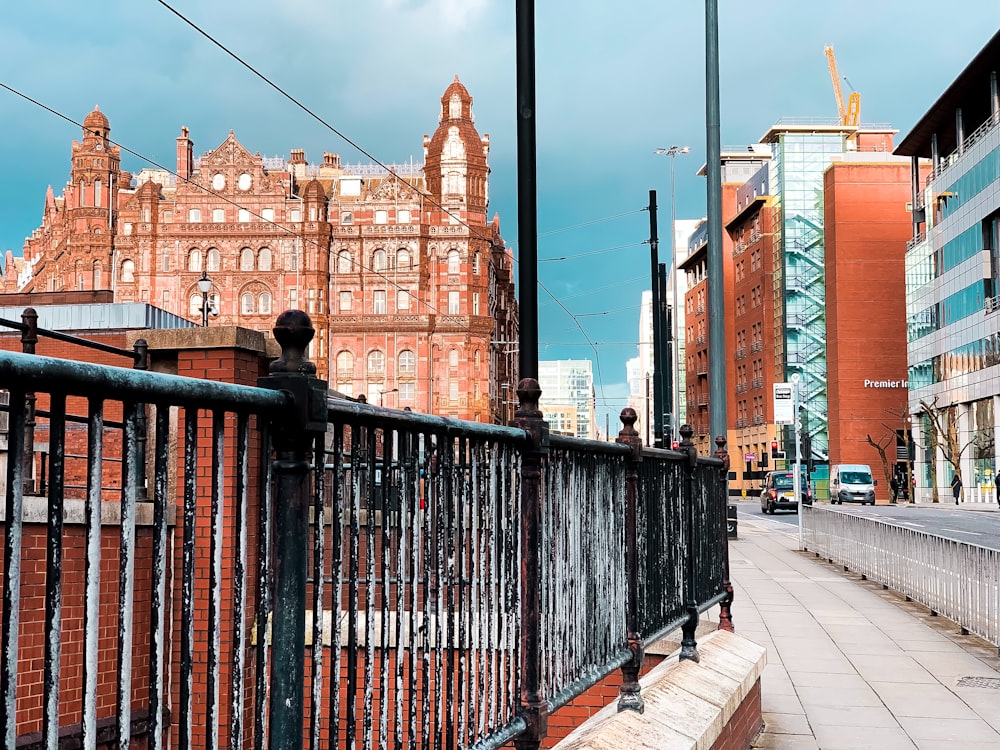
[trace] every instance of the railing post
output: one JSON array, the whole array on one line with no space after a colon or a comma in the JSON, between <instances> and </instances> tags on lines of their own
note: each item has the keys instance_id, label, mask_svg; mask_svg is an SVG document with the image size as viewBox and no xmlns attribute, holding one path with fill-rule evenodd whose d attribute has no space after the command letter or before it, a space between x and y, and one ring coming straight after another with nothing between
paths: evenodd
<instances>
[{"instance_id":1,"label":"railing post","mask_svg":"<svg viewBox=\"0 0 1000 750\"><path fill-rule=\"evenodd\" d=\"M539 408L541 389L537 379L525 378L518 383L517 392L519 403L511 426L527 431L530 443L523 453L520 474L520 533L521 555L520 596L521 601L520 636L520 713L527 723L527 730L513 740L517 750L536 750L547 732L548 704L542 697L540 636L541 612L540 538L542 491L542 462L548 450L548 427Z\"/></svg>"},{"instance_id":2,"label":"railing post","mask_svg":"<svg viewBox=\"0 0 1000 750\"><path fill-rule=\"evenodd\" d=\"M722 587L726 592L726 596L720 604L719 629L734 632L734 627L731 614L731 609L734 593L730 578L729 537L727 523L722 523L722 546L724 557L724 563ZM722 461L719 479L720 493L723 506L723 519L727 519L728 507L728 474L730 467L730 457L726 448L727 441L724 435L719 435L715 438L716 448L714 456Z\"/></svg>"},{"instance_id":3,"label":"railing post","mask_svg":"<svg viewBox=\"0 0 1000 750\"><path fill-rule=\"evenodd\" d=\"M35 494L34 471L34 439L36 404L36 396L34 390L25 393L25 420L24 443L23 495L30 496ZM35 355L38 338L37 329L38 314L33 307L28 307L23 312L21 318L25 327L21 332L22 353Z\"/></svg>"},{"instance_id":4,"label":"railing post","mask_svg":"<svg viewBox=\"0 0 1000 750\"><path fill-rule=\"evenodd\" d=\"M327 383L316 378L316 366L306 359L306 350L315 333L310 318L303 311L289 310L278 316L273 333L282 350L282 356L270 365L269 376L259 379L258 386L283 391L291 398L290 408L272 417L271 428L274 457L272 472L274 480L274 566L272 643L273 647L269 720L269 750L301 750L303 744L305 623L309 508L310 504L310 452L317 435L325 432L327 417L326 397Z\"/></svg>"},{"instance_id":5,"label":"railing post","mask_svg":"<svg viewBox=\"0 0 1000 750\"><path fill-rule=\"evenodd\" d=\"M137 479L137 489L141 499L147 498L147 470L146 461L147 429L146 404L136 403L136 410L136 450L138 474ZM148 370L148 342L144 339L138 339L133 343L134 360L133 369L143 371Z\"/></svg>"},{"instance_id":6,"label":"railing post","mask_svg":"<svg viewBox=\"0 0 1000 750\"><path fill-rule=\"evenodd\" d=\"M693 430L689 424L685 424L680 428L681 440L680 451L687 454L687 460L684 465L683 500L685 531L685 542L683 546L685 558L685 594L687 618L682 627L682 639L679 659L700 662L700 656L697 650L696 633L700 615L697 607L694 562L694 493L693 489L694 471L697 464L697 450L692 440Z\"/></svg>"},{"instance_id":7,"label":"railing post","mask_svg":"<svg viewBox=\"0 0 1000 750\"><path fill-rule=\"evenodd\" d=\"M643 644L639 629L638 540L638 516L637 512L640 468L642 460L642 440L634 426L638 418L634 408L628 407L619 414L623 426L615 442L629 446L631 452L627 460L625 479L625 560L627 575L627 602L626 623L628 647L632 655L630 661L622 666L622 683L620 687L618 710L632 710L641 713L645 710L638 679L643 657Z\"/></svg>"}]
</instances>

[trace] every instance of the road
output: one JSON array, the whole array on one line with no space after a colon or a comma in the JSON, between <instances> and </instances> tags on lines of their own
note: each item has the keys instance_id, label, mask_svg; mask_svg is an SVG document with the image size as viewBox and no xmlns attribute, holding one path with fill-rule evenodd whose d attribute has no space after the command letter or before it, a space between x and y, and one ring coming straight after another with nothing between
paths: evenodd
<instances>
[{"instance_id":1,"label":"road","mask_svg":"<svg viewBox=\"0 0 1000 750\"><path fill-rule=\"evenodd\" d=\"M866 506L831 506L821 503L821 507L839 512L870 516L875 515L885 522L944 537L993 549L1000 549L1000 512L961 510L943 504L937 507L922 508L904 505ZM794 527L798 525L798 516L795 512L780 511L773 515L763 515L758 502L746 500L737 503L738 518L768 519Z\"/></svg>"}]
</instances>

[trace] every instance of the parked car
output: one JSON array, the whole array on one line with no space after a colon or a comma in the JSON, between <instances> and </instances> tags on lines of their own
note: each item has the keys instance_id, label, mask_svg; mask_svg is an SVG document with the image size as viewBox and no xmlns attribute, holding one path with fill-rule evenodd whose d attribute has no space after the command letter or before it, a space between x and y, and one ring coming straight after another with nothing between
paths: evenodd
<instances>
[{"instance_id":1,"label":"parked car","mask_svg":"<svg viewBox=\"0 0 1000 750\"><path fill-rule=\"evenodd\" d=\"M771 471L766 475L760 491L761 512L773 514L776 510L793 510L798 513L799 504L794 497L794 471ZM812 505L812 495L807 476L803 475L800 481L800 497L803 505Z\"/></svg>"}]
</instances>

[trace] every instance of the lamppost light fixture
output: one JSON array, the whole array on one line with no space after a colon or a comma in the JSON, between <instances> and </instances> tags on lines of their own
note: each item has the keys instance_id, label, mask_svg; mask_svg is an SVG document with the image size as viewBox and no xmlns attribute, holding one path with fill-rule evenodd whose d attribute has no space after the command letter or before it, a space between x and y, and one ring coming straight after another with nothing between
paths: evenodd
<instances>
[{"instance_id":1,"label":"lamppost light fixture","mask_svg":"<svg viewBox=\"0 0 1000 750\"><path fill-rule=\"evenodd\" d=\"M681 146L673 145L667 148L659 147L654 150L654 153L660 155L666 155L672 157L681 154L686 154L690 152L690 147L686 146Z\"/></svg>"},{"instance_id":2,"label":"lamppost light fixture","mask_svg":"<svg viewBox=\"0 0 1000 750\"><path fill-rule=\"evenodd\" d=\"M207 327L208 323L209 307L209 293L214 283L207 277L207 271L203 270L201 277L196 283L202 295L202 327Z\"/></svg>"}]
</instances>

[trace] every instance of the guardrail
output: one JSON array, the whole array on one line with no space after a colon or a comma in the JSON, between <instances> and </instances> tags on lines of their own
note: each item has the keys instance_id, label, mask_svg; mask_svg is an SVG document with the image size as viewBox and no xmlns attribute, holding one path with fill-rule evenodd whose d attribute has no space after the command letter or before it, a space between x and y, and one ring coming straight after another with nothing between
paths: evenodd
<instances>
[{"instance_id":1,"label":"guardrail","mask_svg":"<svg viewBox=\"0 0 1000 750\"><path fill-rule=\"evenodd\" d=\"M896 591L957 623L966 632L974 633L1000 648L1000 551L938 536L876 519L814 506L805 506L803 518L803 542L805 549Z\"/></svg>"}]
</instances>

